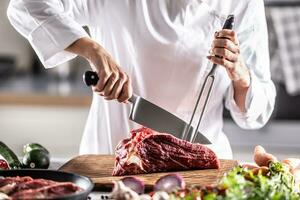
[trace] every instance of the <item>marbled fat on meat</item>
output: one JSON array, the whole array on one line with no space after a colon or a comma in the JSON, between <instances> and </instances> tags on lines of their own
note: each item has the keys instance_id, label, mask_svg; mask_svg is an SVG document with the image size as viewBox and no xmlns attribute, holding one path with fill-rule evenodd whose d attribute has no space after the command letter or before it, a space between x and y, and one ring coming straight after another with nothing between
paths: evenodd
<instances>
[{"instance_id":1,"label":"marbled fat on meat","mask_svg":"<svg viewBox=\"0 0 300 200\"><path fill-rule=\"evenodd\" d=\"M59 182L55 183L52 183L46 186L40 187L34 189L30 189L22 190L11 195L12 199L47 199L61 197L65 195L74 193L81 190L81 189L72 183L70 182L57 183Z\"/></svg>"},{"instance_id":2,"label":"marbled fat on meat","mask_svg":"<svg viewBox=\"0 0 300 200\"><path fill-rule=\"evenodd\" d=\"M71 182L58 182L50 180L44 179L34 179L28 176L22 177L17 176L15 177L6 177L0 178L0 192L8 196L9 200L34 199L44 199L59 198L69 194L72 194L83 190Z\"/></svg>"},{"instance_id":3,"label":"marbled fat on meat","mask_svg":"<svg viewBox=\"0 0 300 200\"><path fill-rule=\"evenodd\" d=\"M169 134L163 133L159 133L148 128L143 127L139 129L131 131L131 137L123 140L117 145L115 166L112 174L116 176L128 175L157 172L174 171L198 169L218 169L220 166L220 162L216 155L212 150L205 146L200 144L194 144L177 138Z\"/></svg>"}]
</instances>

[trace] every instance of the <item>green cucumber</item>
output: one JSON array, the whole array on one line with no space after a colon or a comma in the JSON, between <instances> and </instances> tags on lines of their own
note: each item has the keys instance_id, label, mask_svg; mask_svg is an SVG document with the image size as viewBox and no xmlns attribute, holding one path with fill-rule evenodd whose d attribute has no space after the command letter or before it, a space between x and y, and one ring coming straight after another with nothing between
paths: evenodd
<instances>
[{"instance_id":1,"label":"green cucumber","mask_svg":"<svg viewBox=\"0 0 300 200\"><path fill-rule=\"evenodd\" d=\"M44 151L45 150L39 149L34 149L28 152L24 155L22 163L23 163L23 167L27 168L31 168L46 169L49 167L50 163L50 158L49 154Z\"/></svg>"},{"instance_id":2,"label":"green cucumber","mask_svg":"<svg viewBox=\"0 0 300 200\"><path fill-rule=\"evenodd\" d=\"M8 163L10 168L13 169L17 169L21 168L21 163L15 153L6 145L2 142L0 140L0 154L7 162Z\"/></svg>"},{"instance_id":3,"label":"green cucumber","mask_svg":"<svg viewBox=\"0 0 300 200\"><path fill-rule=\"evenodd\" d=\"M43 150L45 153L49 154L49 152L46 148L41 145L37 143L29 143L25 145L24 145L23 149L23 153L26 154L31 151L35 149Z\"/></svg>"}]
</instances>

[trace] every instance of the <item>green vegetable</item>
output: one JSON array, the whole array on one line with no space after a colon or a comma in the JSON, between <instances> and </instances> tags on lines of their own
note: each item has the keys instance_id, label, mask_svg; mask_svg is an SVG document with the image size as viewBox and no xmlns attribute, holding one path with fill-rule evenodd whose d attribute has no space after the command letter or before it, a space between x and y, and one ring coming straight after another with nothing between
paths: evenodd
<instances>
[{"instance_id":1,"label":"green vegetable","mask_svg":"<svg viewBox=\"0 0 300 200\"><path fill-rule=\"evenodd\" d=\"M44 151L48 154L49 154L49 152L46 148L41 145L37 143L30 143L25 145L24 145L23 149L23 153L26 154L31 151L35 149L43 150Z\"/></svg>"},{"instance_id":2,"label":"green vegetable","mask_svg":"<svg viewBox=\"0 0 300 200\"><path fill-rule=\"evenodd\" d=\"M21 164L18 158L14 152L6 145L2 142L0 140L0 155L6 160L8 164L11 169L17 169L21 167Z\"/></svg>"},{"instance_id":3,"label":"green vegetable","mask_svg":"<svg viewBox=\"0 0 300 200\"><path fill-rule=\"evenodd\" d=\"M44 151L45 150L37 149L33 149L24 155L23 160L23 167L28 168L33 168L46 169L49 167L50 163L50 158L49 154Z\"/></svg>"},{"instance_id":4,"label":"green vegetable","mask_svg":"<svg viewBox=\"0 0 300 200\"><path fill-rule=\"evenodd\" d=\"M214 193L210 193L206 195L205 195L203 199L206 200L215 200L217 196L218 195Z\"/></svg>"},{"instance_id":5,"label":"green vegetable","mask_svg":"<svg viewBox=\"0 0 300 200\"><path fill-rule=\"evenodd\" d=\"M198 199L209 200L300 200L300 194L296 193L296 188L295 181L293 176L290 172L288 167L283 164L279 162L275 162L269 164L269 171L265 176L261 173L253 174L251 170L249 170L239 167L237 167L224 176L220 181L217 186L212 189L200 189L195 192L195 190L190 190L185 197L175 195L179 192L171 194L172 199L177 200L181 199L183 200L192 199L196 199L195 194L197 193Z\"/></svg>"},{"instance_id":6,"label":"green vegetable","mask_svg":"<svg viewBox=\"0 0 300 200\"><path fill-rule=\"evenodd\" d=\"M300 195L295 192L295 182L293 176L289 171L289 170L286 166L279 162L275 162L270 164L269 168L269 172L266 177L260 173L256 175L253 174L252 171L249 171L240 167L235 169L226 176L221 179L220 184L221 187L225 185L227 188L225 196L220 196L215 199L225 199L223 200L232 199L236 199L259 200L293 200L300 199Z\"/></svg>"}]
</instances>

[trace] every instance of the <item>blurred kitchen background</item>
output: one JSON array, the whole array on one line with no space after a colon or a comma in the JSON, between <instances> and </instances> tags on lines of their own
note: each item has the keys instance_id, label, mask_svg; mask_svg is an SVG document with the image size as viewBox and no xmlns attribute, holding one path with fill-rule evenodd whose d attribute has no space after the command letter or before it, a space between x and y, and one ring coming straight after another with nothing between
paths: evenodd
<instances>
[{"instance_id":1,"label":"blurred kitchen background","mask_svg":"<svg viewBox=\"0 0 300 200\"><path fill-rule=\"evenodd\" d=\"M28 42L12 28L6 16L6 10L9 0L0 0L0 140L8 145L20 155L22 146L30 142L37 142L42 144L51 151L53 161L58 162L65 161L78 154L79 145L91 101L91 90L82 83L82 73L89 68L87 63L83 60L78 58L57 68L45 70L38 60ZM291 1L287 0L278 1L266 1L266 9L269 31L272 76L277 88L277 99L275 111L269 123L263 129L252 131L242 130L235 125L226 111L224 115L226 117L225 130L231 141L235 159L242 161L251 162L253 149L256 144L260 144L281 158L290 157L300 157L300 23L300 0Z\"/></svg>"}]
</instances>

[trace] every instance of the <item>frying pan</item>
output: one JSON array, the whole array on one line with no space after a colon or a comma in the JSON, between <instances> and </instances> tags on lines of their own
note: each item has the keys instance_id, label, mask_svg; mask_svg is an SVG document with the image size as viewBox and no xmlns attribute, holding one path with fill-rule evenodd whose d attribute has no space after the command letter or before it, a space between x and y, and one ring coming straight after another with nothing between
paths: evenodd
<instances>
[{"instance_id":1,"label":"frying pan","mask_svg":"<svg viewBox=\"0 0 300 200\"><path fill-rule=\"evenodd\" d=\"M71 182L83 189L83 191L75 193L76 194L65 195L61 197L57 198L54 199L57 200L87 200L89 194L92 190L94 186L93 182L88 178L86 177L70 173L52 170L34 169L16 169L14 170L0 170L0 176L6 177L25 176L29 176L35 179L38 178L46 179L55 181L60 182Z\"/></svg>"}]
</instances>

